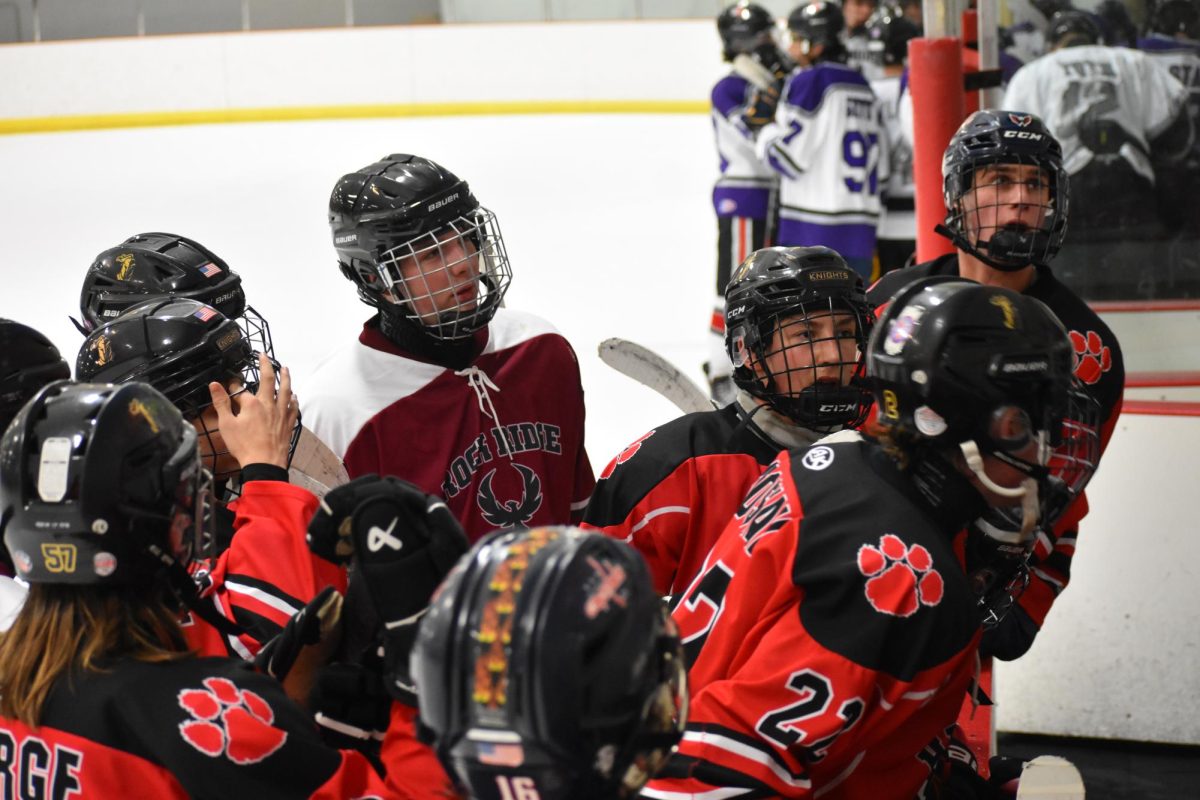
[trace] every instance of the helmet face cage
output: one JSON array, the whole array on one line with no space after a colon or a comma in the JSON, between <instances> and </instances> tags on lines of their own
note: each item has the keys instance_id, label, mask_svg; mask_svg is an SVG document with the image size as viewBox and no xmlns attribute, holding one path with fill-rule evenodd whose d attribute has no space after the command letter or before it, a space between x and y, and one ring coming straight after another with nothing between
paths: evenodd
<instances>
[{"instance_id":1,"label":"helmet face cage","mask_svg":"<svg viewBox=\"0 0 1200 800\"><path fill-rule=\"evenodd\" d=\"M1001 271L1016 271L1032 264L1047 264L1060 249L1066 234L1069 195L1067 174L1062 166L1062 148L1038 117L1022 112L984 110L969 116L953 137L943 157L944 200L948 212L944 226L955 245Z\"/></svg>"},{"instance_id":2,"label":"helmet face cage","mask_svg":"<svg viewBox=\"0 0 1200 800\"><path fill-rule=\"evenodd\" d=\"M511 281L511 268L497 220L491 211L480 207L474 211L454 219L439 229L385 250L381 253L376 270L382 290L391 293L395 303L403 307L405 318L422 327L429 335L441 340L465 339L488 324L499 307Z\"/></svg>"},{"instance_id":3,"label":"helmet face cage","mask_svg":"<svg viewBox=\"0 0 1200 800\"><path fill-rule=\"evenodd\" d=\"M735 366L749 370L755 377L745 388L784 415L818 433L859 425L865 417L871 402L869 393L855 385L863 375L866 334L870 327L870 311L834 297L778 310L758 320L757 329L740 327L732 332Z\"/></svg>"}]
</instances>

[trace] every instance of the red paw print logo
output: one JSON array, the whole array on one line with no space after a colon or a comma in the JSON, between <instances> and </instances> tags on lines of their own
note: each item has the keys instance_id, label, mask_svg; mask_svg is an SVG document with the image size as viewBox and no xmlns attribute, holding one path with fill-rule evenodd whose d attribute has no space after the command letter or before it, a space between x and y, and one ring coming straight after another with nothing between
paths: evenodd
<instances>
[{"instance_id":1,"label":"red paw print logo","mask_svg":"<svg viewBox=\"0 0 1200 800\"><path fill-rule=\"evenodd\" d=\"M866 597L875 610L892 616L907 617L915 613L922 605L932 607L940 602L944 593L943 577L933 568L932 558L927 549L920 545L907 546L895 534L886 534L880 538L879 545L864 545L858 550L857 562L861 573L868 578L865 588Z\"/></svg>"},{"instance_id":2,"label":"red paw print logo","mask_svg":"<svg viewBox=\"0 0 1200 800\"><path fill-rule=\"evenodd\" d=\"M204 689L189 689L179 692L178 704L189 713L192 718L180 724L179 728L184 740L204 754L214 758L224 755L236 764L245 765L260 762L280 749L287 739L287 733L272 726L274 715L272 709L264 699L252 691L238 689L232 681L222 678L208 678L203 681Z\"/></svg>"},{"instance_id":3,"label":"red paw print logo","mask_svg":"<svg viewBox=\"0 0 1200 800\"><path fill-rule=\"evenodd\" d=\"M1069 334L1076 358L1074 373L1083 383L1091 385L1097 383L1105 372L1110 371L1112 364L1112 359L1110 347L1104 345L1100 336L1094 331L1088 331L1086 335L1072 329Z\"/></svg>"},{"instance_id":4,"label":"red paw print logo","mask_svg":"<svg viewBox=\"0 0 1200 800\"><path fill-rule=\"evenodd\" d=\"M636 454L644 441L654 434L657 430L651 430L630 444L611 462L607 466L599 477L599 481L609 478L617 466L626 462Z\"/></svg>"}]
</instances>

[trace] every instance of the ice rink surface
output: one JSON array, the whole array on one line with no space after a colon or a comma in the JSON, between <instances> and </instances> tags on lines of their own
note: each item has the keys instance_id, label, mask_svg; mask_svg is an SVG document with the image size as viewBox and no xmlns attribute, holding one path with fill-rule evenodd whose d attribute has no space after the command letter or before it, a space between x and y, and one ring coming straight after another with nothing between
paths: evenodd
<instances>
[{"instance_id":1,"label":"ice rink surface","mask_svg":"<svg viewBox=\"0 0 1200 800\"><path fill-rule=\"evenodd\" d=\"M46 332L72 363L82 340L67 318L77 314L81 281L94 256L137 232L167 231L197 239L227 261L241 275L249 302L270 322L278 358L291 368L301 402L313 368L324 356L355 336L372 311L357 300L353 285L339 273L325 215L329 194L338 177L390 153L409 152L432 158L467 180L480 202L497 213L515 273L506 304L544 316L562 331L579 355L587 402L587 446L596 472L627 443L678 413L667 401L598 361L598 342L613 336L631 338L655 349L700 381L715 279L716 226L709 197L717 169L707 116L690 114L457 117L210 125L109 130L0 137L0 209L4 223L0 251L7 287L0 313Z\"/></svg>"}]
</instances>

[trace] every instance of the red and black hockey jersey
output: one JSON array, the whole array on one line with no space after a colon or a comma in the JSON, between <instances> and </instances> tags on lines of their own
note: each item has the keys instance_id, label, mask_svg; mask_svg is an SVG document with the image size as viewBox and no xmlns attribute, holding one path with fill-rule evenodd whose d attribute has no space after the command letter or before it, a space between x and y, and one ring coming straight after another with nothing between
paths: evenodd
<instances>
[{"instance_id":1,"label":"red and black hockey jersey","mask_svg":"<svg viewBox=\"0 0 1200 800\"><path fill-rule=\"evenodd\" d=\"M123 659L108 665L105 672L90 671L61 679L52 691L37 729L0 717L0 782L4 797L85 798L270 798L424 798L440 796L439 787L407 782L398 765L386 784L360 752L333 750L323 745L307 714L288 700L276 681L255 672L244 663L223 659L192 659L158 665ZM383 744L383 761L396 764L392 751L404 745L409 733L399 726L399 736L390 731Z\"/></svg>"},{"instance_id":2,"label":"red and black hockey jersey","mask_svg":"<svg viewBox=\"0 0 1200 800\"><path fill-rule=\"evenodd\" d=\"M875 443L861 440L815 446L781 455L755 483L707 559L704 570L678 599L674 614L683 638L692 693L687 728L678 752L642 793L647 798L842 798L912 798L929 774L922 750L954 721L974 668L979 631L974 599L953 541L966 522L983 509L980 496L960 474L950 473L941 492L942 506L933 509Z\"/></svg>"},{"instance_id":3,"label":"red and black hockey jersey","mask_svg":"<svg viewBox=\"0 0 1200 800\"><path fill-rule=\"evenodd\" d=\"M548 322L529 314L501 308L486 330L486 344L469 368L459 371L423 361L387 340L373 323L367 323L358 341L320 364L312 388L306 392L303 411L311 430L343 459L350 477L371 473L399 476L445 499L472 541L497 528L578 522L595 481L584 447L584 404L577 359L569 344Z\"/></svg>"},{"instance_id":4,"label":"red and black hockey jersey","mask_svg":"<svg viewBox=\"0 0 1200 800\"><path fill-rule=\"evenodd\" d=\"M1119 343L1111 330L1087 304L1056 278L1048 267L1036 266L1036 279L1023 293L1039 300L1052 310L1068 331L1075 353L1075 375L1100 406L1101 422L1100 440L1101 452L1106 448L1120 414L1125 380L1124 364ZM1087 514L1087 496L1082 494L1055 524L1053 538L1042 535L1036 544L1031 565L1031 582L1019 601L1020 607L1039 628L1052 604L1069 580L1071 560L1074 554L1079 523ZM893 295L910 282L932 275L958 275L957 254L948 254L931 261L888 273L868 290L868 301L875 307L886 304Z\"/></svg>"},{"instance_id":5,"label":"red and black hockey jersey","mask_svg":"<svg viewBox=\"0 0 1200 800\"><path fill-rule=\"evenodd\" d=\"M229 548L211 564L198 564L193 573L201 589L201 601L213 604L218 613L247 629L241 636L226 636L194 614L188 613L183 620L186 639L196 653L206 656L233 656L251 660L263 644L280 632L288 620L329 584L344 593L346 589L346 570L314 555L308 548L305 537L308 523L319 504L317 498L306 490L281 480L251 480L243 484L240 496L227 506L234 515L234 534Z\"/></svg>"},{"instance_id":6,"label":"red and black hockey jersey","mask_svg":"<svg viewBox=\"0 0 1200 800\"><path fill-rule=\"evenodd\" d=\"M629 445L602 471L586 510L583 527L598 529L637 548L648 562L656 591L664 595L675 595L688 585L753 482L782 449L764 437L752 423L741 425L736 403L718 410L688 414L654 429Z\"/></svg>"}]
</instances>

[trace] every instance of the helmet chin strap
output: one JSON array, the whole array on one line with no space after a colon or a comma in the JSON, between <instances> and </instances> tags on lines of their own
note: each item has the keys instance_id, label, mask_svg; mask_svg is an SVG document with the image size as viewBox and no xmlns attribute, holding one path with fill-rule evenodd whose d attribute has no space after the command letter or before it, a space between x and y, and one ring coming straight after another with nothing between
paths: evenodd
<instances>
[{"instance_id":1,"label":"helmet chin strap","mask_svg":"<svg viewBox=\"0 0 1200 800\"><path fill-rule=\"evenodd\" d=\"M996 483L987 475L982 456L974 440L968 440L960 443L959 447L970 470L987 489L996 494L1004 497L1021 499L1022 519L1020 531L995 531L1002 535L994 537L1009 544L1021 544L1027 541L1037 526L1040 516L1039 486L1036 480L1030 476L1024 478L1019 487L1003 487Z\"/></svg>"}]
</instances>

